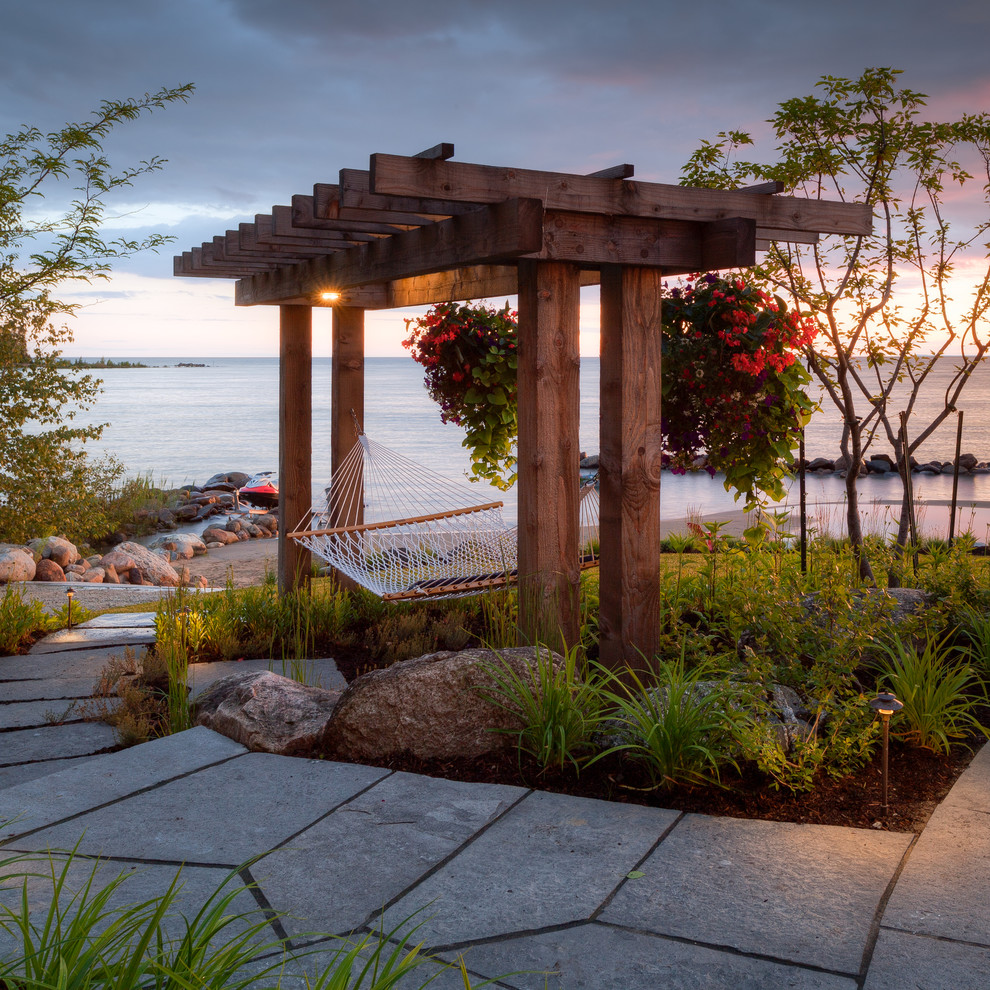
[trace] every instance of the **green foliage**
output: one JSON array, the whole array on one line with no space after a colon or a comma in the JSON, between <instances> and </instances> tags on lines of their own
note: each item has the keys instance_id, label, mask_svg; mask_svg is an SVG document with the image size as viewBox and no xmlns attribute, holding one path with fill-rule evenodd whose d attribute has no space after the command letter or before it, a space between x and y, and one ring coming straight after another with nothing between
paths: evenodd
<instances>
[{"instance_id":1,"label":"green foliage","mask_svg":"<svg viewBox=\"0 0 990 990\"><path fill-rule=\"evenodd\" d=\"M719 782L721 768L728 764L735 765L732 755L734 744L732 728L737 717L738 695L716 672L711 664L703 663L689 671L685 659L685 649L683 645L681 655L675 661L660 661L652 674L646 676L628 667L614 682L619 689L606 691L606 696L614 707L613 717L623 741L616 747L645 767L655 789L681 784L702 785Z\"/></svg>"},{"instance_id":2,"label":"green foliage","mask_svg":"<svg viewBox=\"0 0 990 990\"><path fill-rule=\"evenodd\" d=\"M12 655L18 651L22 645L31 635L49 628L49 620L40 601L24 600L18 590L8 585L0 598L0 656Z\"/></svg>"},{"instance_id":3,"label":"green foliage","mask_svg":"<svg viewBox=\"0 0 990 990\"><path fill-rule=\"evenodd\" d=\"M592 759L592 739L603 718L603 673L593 668L586 671L583 678L578 668L577 648L566 651L561 664L555 664L553 654L547 647L537 644L537 661L523 674L518 673L509 661L498 655L498 661L485 666L493 685L481 693L488 701L519 718L519 729L502 730L517 736L520 751L534 757L543 769L561 769L568 763L577 771Z\"/></svg>"},{"instance_id":4,"label":"green foliage","mask_svg":"<svg viewBox=\"0 0 990 990\"><path fill-rule=\"evenodd\" d=\"M966 167L975 160L984 171L990 159L990 113L966 114L953 121L933 121L924 94L899 87L898 70L868 67L857 79L823 76L815 94L782 102L769 122L777 141L777 160L769 163L745 159L739 152L755 143L745 131L726 131L699 146L681 173L687 185L734 188L764 181L780 181L788 192L800 197L865 204L874 212L872 233L824 239L814 246L775 241L762 263L746 275L816 319L823 330L806 352L811 370L844 420L843 448L855 467L871 444L888 443L897 461L914 452L958 406L963 388L990 347L986 317L990 309L989 186L973 181ZM959 365L933 421L909 426L910 452L902 450L898 412L916 413L915 399L941 356L952 354ZM847 474L848 528L863 578L872 578L861 529L855 469ZM897 542L903 546L907 535L907 516L902 516ZM962 232L954 217L973 217Z\"/></svg>"},{"instance_id":5,"label":"green foliage","mask_svg":"<svg viewBox=\"0 0 990 990\"><path fill-rule=\"evenodd\" d=\"M107 278L113 262L141 250L158 248L170 239L157 234L142 240L106 239L100 231L106 220L107 199L142 175L160 169L165 162L157 157L116 172L103 154L102 145L115 127L188 96L192 87L185 86L126 101L104 102L88 120L45 135L36 128L25 127L0 139L0 539L16 541L53 532L64 532L79 540L106 533L98 509L120 476L120 466L110 458L92 464L85 454L85 442L98 438L104 427L72 425L76 410L90 408L99 392L99 380L60 369L60 350L73 336L63 321L76 307L51 296L61 285ZM66 182L75 182L76 197L61 215L43 211L44 197L64 198Z\"/></svg>"},{"instance_id":6,"label":"green foliage","mask_svg":"<svg viewBox=\"0 0 990 990\"><path fill-rule=\"evenodd\" d=\"M11 904L0 904L0 928L13 938L15 949L0 959L0 986L28 990L188 990L205 987L248 988L281 986L286 959L277 953L286 948L273 934L271 917L260 909L235 914L234 901L250 888L238 881L238 871L232 871L191 918L177 912L183 884L180 870L162 894L143 901L123 902L131 871L106 878L107 864L88 865L73 853L63 859L17 855L0 862L6 873L5 885L19 886L22 896ZM347 939L334 936L314 950L329 960L306 975L306 985L314 990L389 990L396 987L425 988L450 969L460 976L466 990L472 986L461 957L453 965L430 959L413 940L416 930L407 918L393 928ZM433 976L424 975L423 966L433 961ZM308 953L304 950L293 957L304 964ZM311 938L326 938L319 933L306 933ZM34 910L35 900L48 906Z\"/></svg>"},{"instance_id":7,"label":"green foliage","mask_svg":"<svg viewBox=\"0 0 990 990\"><path fill-rule=\"evenodd\" d=\"M916 746L938 753L947 753L953 742L978 734L990 737L990 733L977 718L978 709L987 702L986 685L945 636L941 638L928 634L921 647L898 636L883 645L883 655L879 665L880 683L903 703L904 708L891 718L890 733Z\"/></svg>"}]
</instances>

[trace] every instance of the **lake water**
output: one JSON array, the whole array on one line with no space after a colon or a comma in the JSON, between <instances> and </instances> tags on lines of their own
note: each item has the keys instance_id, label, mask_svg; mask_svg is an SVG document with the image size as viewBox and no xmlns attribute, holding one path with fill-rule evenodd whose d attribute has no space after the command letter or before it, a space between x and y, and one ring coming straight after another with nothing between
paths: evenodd
<instances>
[{"instance_id":1,"label":"lake water","mask_svg":"<svg viewBox=\"0 0 990 990\"><path fill-rule=\"evenodd\" d=\"M124 464L129 475L151 475L154 481L177 485L202 482L218 471L241 470L249 473L278 467L278 361L273 358L141 358L130 358L154 367L100 371L104 390L93 410L79 418L109 423L102 440L89 446L95 453L110 452ZM366 434L438 474L460 480L469 465L460 428L440 423L438 409L424 390L421 368L407 357L367 359L366 366ZM671 519L694 513L713 513L736 507L720 480L701 473L685 476L664 475L660 493L663 517ZM990 460L990 367L979 367L963 396L964 424L963 450ZM329 469L330 361L322 357L313 362L313 462L314 496L327 484ZM583 358L581 369L581 448L589 453L598 451L598 359ZM838 415L829 403L813 419L806 431L807 456L837 456L840 431ZM981 509L976 517L968 506L990 500L990 475L960 478L961 521L981 535L990 514ZM808 479L809 499L822 505L820 516L840 520L844 481L832 477ZM916 492L931 524L942 518L936 504L951 497L951 477L916 477ZM952 362L943 359L920 400L917 420L926 423L940 403L952 374ZM922 448L920 459L949 459L954 455L956 420L954 415ZM866 503L899 500L900 484L897 478L871 477L860 482L861 499ZM472 485L479 501L504 497L507 517L515 519L515 493L503 495L485 486ZM177 367L180 362L204 363L206 367Z\"/></svg>"}]
</instances>

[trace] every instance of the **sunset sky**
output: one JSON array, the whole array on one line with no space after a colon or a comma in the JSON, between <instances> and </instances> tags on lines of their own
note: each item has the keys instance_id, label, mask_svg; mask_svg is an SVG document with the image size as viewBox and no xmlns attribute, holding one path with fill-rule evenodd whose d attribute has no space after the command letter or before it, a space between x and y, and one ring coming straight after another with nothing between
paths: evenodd
<instances>
[{"instance_id":1,"label":"sunset sky","mask_svg":"<svg viewBox=\"0 0 990 990\"><path fill-rule=\"evenodd\" d=\"M990 5L984 0L807 3L802 0L697 0L687 3L578 0L177 0L154 4L129 0L41 0L4 6L0 32L0 133L31 123L46 131L85 117L101 102L191 82L197 87L193 98L126 126L107 145L112 159L122 165L161 154L169 164L113 201L114 224L132 236L155 229L175 236L175 243L160 254L145 254L119 266L112 281L61 294L82 304L70 355L266 356L277 353L277 310L234 308L232 281L172 278L172 256L324 182L334 182L340 167L366 168L370 152L411 154L442 141L454 142L457 160L579 172L631 161L637 178L676 182L682 164L701 139L731 127L766 133L765 122L781 99L810 94L820 75L856 76L865 66L901 67L903 85L929 94L932 114L947 118L990 109ZM399 354L403 312L369 315L369 354ZM597 291L586 290L583 316L589 349L597 329ZM320 314L314 347L328 353L328 316Z\"/></svg>"}]
</instances>

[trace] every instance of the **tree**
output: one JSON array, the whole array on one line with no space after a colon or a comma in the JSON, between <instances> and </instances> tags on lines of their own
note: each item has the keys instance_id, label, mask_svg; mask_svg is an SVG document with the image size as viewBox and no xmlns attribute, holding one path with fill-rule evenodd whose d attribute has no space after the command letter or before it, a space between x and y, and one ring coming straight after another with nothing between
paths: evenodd
<instances>
[{"instance_id":1,"label":"tree","mask_svg":"<svg viewBox=\"0 0 990 990\"><path fill-rule=\"evenodd\" d=\"M83 539L101 534L101 503L121 471L110 458L93 465L85 454L85 442L99 437L104 427L72 425L75 413L93 405L101 382L91 376L59 372L60 349L73 338L66 320L76 308L52 295L67 284L108 278L114 261L145 249L156 249L171 239L155 234L140 240L104 238L106 198L140 176L161 169L165 159L155 158L118 171L111 167L102 147L113 128L190 95L194 87L187 85L129 100L105 102L86 120L46 134L28 125L0 140L0 539L16 540L63 529ZM72 202L52 215L35 218L46 196L62 195L67 181L74 181Z\"/></svg>"},{"instance_id":2,"label":"tree","mask_svg":"<svg viewBox=\"0 0 990 990\"><path fill-rule=\"evenodd\" d=\"M755 143L746 131L725 131L693 153L681 176L685 184L734 189L758 181L777 181L796 196L868 203L875 213L872 235L832 237L811 245L775 242L750 276L790 299L793 306L815 316L822 330L805 353L811 370L843 417L842 449L846 457L847 527L863 580L874 580L864 548L856 482L867 449L886 439L906 481L911 455L954 410L968 379L990 347L985 319L990 302L990 257L986 238L990 223L990 116L982 113L947 122L925 120L926 95L897 87L899 70L873 67L854 80L825 76L817 83L820 94L784 101L771 121L780 159L769 164L735 159L741 147ZM918 396L940 358L952 356L959 362L941 409L929 424L910 424ZM962 308L955 305L958 263L963 256L978 267L969 279L970 299ZM980 194L966 200L971 216L960 216L960 191L971 181L974 164L987 174ZM905 487L897 547L905 546L909 506ZM902 383L908 389L903 409L895 409L894 388ZM903 445L902 419L910 445Z\"/></svg>"}]
</instances>

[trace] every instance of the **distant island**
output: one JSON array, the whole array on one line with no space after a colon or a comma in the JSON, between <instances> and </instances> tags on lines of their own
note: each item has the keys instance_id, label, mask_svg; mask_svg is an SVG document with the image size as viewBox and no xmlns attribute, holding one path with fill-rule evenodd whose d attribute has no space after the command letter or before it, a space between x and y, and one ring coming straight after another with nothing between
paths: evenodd
<instances>
[{"instance_id":1,"label":"distant island","mask_svg":"<svg viewBox=\"0 0 990 990\"><path fill-rule=\"evenodd\" d=\"M103 358L93 359L78 358L74 359L62 358L57 360L56 365L60 369L83 370L95 369L140 368L150 367L142 363L123 360L119 361Z\"/></svg>"}]
</instances>

